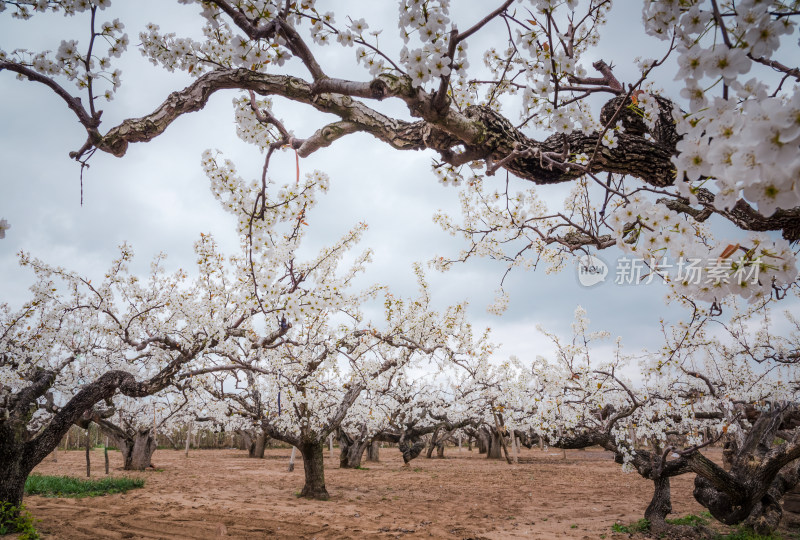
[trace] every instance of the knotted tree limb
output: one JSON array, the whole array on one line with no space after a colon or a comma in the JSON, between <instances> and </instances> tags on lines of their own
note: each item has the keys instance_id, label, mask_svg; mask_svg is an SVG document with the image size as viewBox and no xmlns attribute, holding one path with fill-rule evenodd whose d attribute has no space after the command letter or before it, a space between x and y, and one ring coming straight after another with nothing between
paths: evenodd
<instances>
[{"instance_id":1,"label":"knotted tree limb","mask_svg":"<svg viewBox=\"0 0 800 540\"><path fill-rule=\"evenodd\" d=\"M130 143L150 141L160 135L180 116L203 109L213 93L222 90L248 90L266 96L280 96L341 118L320 128L306 139L298 139L298 155L305 157L346 135L357 132L369 133L397 150L434 149L446 163L458 166L472 160L484 160L488 165L497 164L522 179L541 185L573 181L589 173L610 172L634 177L652 186L661 188L675 184L676 170L671 160L678 137L671 119L672 103L663 97L655 96L660 111L652 129L629 106L627 97L619 96L609 101L602 111L601 122L615 117L625 129L617 135L618 145L613 149L598 143L601 134L577 132L553 135L541 141L527 136L499 113L487 107L473 106L460 111L452 107L436 108L435 95L413 86L409 77L383 73L368 83L323 77L311 82L294 76L266 74L243 69L217 69L201 76L182 90L174 92L153 112L143 117L129 119L101 134L99 130L99 114L92 118L79 102L51 79L12 62L2 62L0 68L15 71L50 87L67 102L87 131L88 139L81 149L71 155L77 160L95 148L119 157L125 154ZM745 230L780 230L788 240L800 239L800 209L780 210L772 217L764 217L742 200L729 210L718 210L712 206L713 194L701 192L698 198L705 209L721 215ZM410 122L385 115L368 106L364 100L380 100L393 97L402 100L412 115L422 120ZM570 157L582 153L595 156L588 166L570 166Z\"/></svg>"}]
</instances>

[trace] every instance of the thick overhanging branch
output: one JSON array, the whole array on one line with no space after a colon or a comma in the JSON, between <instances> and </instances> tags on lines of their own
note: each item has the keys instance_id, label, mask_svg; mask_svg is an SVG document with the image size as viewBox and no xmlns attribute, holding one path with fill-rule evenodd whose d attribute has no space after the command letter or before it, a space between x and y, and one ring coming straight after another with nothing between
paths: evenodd
<instances>
[{"instance_id":1,"label":"thick overhanging branch","mask_svg":"<svg viewBox=\"0 0 800 540\"><path fill-rule=\"evenodd\" d=\"M791 242L797 242L800 238L800 208L784 209L777 209L775 213L768 217L761 214L743 199L739 199L730 209L719 209L714 206L715 195L706 188L700 188L696 191L697 201L702 208L695 208L690 205L689 201L681 198L672 199L662 198L657 201L673 211L691 216L698 222L706 221L711 215L717 214L729 220L739 228L745 230L762 232L767 231L781 231L783 238Z\"/></svg>"},{"instance_id":2,"label":"thick overhanging branch","mask_svg":"<svg viewBox=\"0 0 800 540\"><path fill-rule=\"evenodd\" d=\"M433 106L433 95L412 87L407 77L384 74L369 82L358 82L324 77L313 83L292 76L264 74L244 69L220 69L207 73L182 90L174 92L152 113L144 117L128 119L101 136L96 129L100 118L92 118L75 98L50 79L23 66L3 61L0 68L14 71L46 84L65 100L87 130L89 141L71 157L79 159L94 147L119 157L125 154L129 143L150 141L162 133L181 115L202 110L214 92L227 89L250 90L263 95L279 96L309 105L320 111L337 115L341 120L322 127L305 140L298 140L298 154L304 157L350 133L367 132L398 150L435 149L447 163L461 165L466 160L483 160L503 167L517 176L540 185L572 181L584 175L587 170L545 157L580 154L595 155L588 172L611 172L636 177L653 186L663 187L674 184L675 170L671 161L677 136L665 112L650 140L644 137L648 133L636 113L626 111L619 117L626 129L618 135L618 145L612 149L598 144L599 134L577 132L554 135L542 141L529 138L498 113L487 107L470 107L463 113L451 108L437 112ZM743 229L757 231L780 230L789 241L800 240L800 209L778 210L773 216L764 217L741 199L730 210L716 210L713 206L714 194L702 188L697 195L702 208L696 211L675 201L667 205L703 221L712 211L725 217ZM423 119L415 122L394 119L376 111L354 97L379 100L394 96L404 101L413 115ZM618 96L605 105L602 117L624 104ZM662 111L670 108L669 101L659 97ZM461 145L465 152L453 151Z\"/></svg>"},{"instance_id":3,"label":"thick overhanging branch","mask_svg":"<svg viewBox=\"0 0 800 540\"><path fill-rule=\"evenodd\" d=\"M794 242L800 240L800 207L786 210L778 209L772 216L766 217L759 213L744 200L739 199L732 208L725 210L719 210L714 207L714 194L704 188L700 188L697 193L698 202L708 209L726 218L743 230L760 231L782 231L784 239Z\"/></svg>"},{"instance_id":4,"label":"thick overhanging branch","mask_svg":"<svg viewBox=\"0 0 800 540\"><path fill-rule=\"evenodd\" d=\"M593 154L600 138L598 133L585 134L579 131L568 134L555 134L540 142L527 137L513 126L506 118L490 108L477 106L466 109L465 115L483 127L482 133L474 145L464 140L465 147L483 158L503 162L503 167L519 177L540 184L551 184L572 181L584 175L586 171L579 166L571 167L566 163L561 166L553 166L552 160L543 157L563 155L565 147L568 154ZM675 148L649 140L642 136L623 132L618 135L618 146L613 149L601 145L589 169L592 172L609 172L629 175L639 178L649 184L660 187L671 185L675 178L675 170L670 159ZM506 159L511 155L515 155L514 159Z\"/></svg>"},{"instance_id":5,"label":"thick overhanging branch","mask_svg":"<svg viewBox=\"0 0 800 540\"><path fill-rule=\"evenodd\" d=\"M118 391L125 395L132 397L141 397L155 393L169 385L172 381L163 371L151 379L143 381L137 381L133 375L127 372L116 370L105 373L92 382L86 385L62 407L57 412L47 426L37 436L26 443L26 457L32 463L38 463L49 454L68 429L98 402L109 399ZM50 376L55 377L51 372Z\"/></svg>"},{"instance_id":6,"label":"thick overhanging branch","mask_svg":"<svg viewBox=\"0 0 800 540\"><path fill-rule=\"evenodd\" d=\"M407 122L390 118L345 95L313 92L311 84L301 79L289 76L263 74L244 69L226 69L213 71L204 75L182 90L173 93L153 113L141 118L124 120L119 126L113 128L98 142L97 147L118 157L124 156L129 143L150 141L165 131L171 123L184 114L201 110L214 92L227 89L251 90L262 95L275 95L308 104L323 112L335 114L349 123L343 126L335 124L322 129L314 140L321 141L327 139L331 141L347 132L360 131L368 132L397 149L421 149L426 147L426 141L437 140L425 122ZM452 145L458 141L449 141Z\"/></svg>"},{"instance_id":7,"label":"thick overhanging branch","mask_svg":"<svg viewBox=\"0 0 800 540\"><path fill-rule=\"evenodd\" d=\"M269 21L252 18L228 0L211 0L213 4L252 40L272 39L281 36L293 54L300 58L312 76L312 82L285 75L271 75L243 69L218 69L202 76L182 90L174 92L152 113L144 117L125 120L102 136L98 130L101 115L88 113L79 98L72 96L54 80L22 64L6 61L0 62L0 71L9 70L46 85L64 100L87 131L88 139L79 150L69 155L79 161L96 148L120 157L125 154L129 143L149 141L165 131L181 114L202 110L213 92L225 89L249 90L264 95L281 96L338 116L340 120L320 128L306 139L297 139L292 146L303 158L346 135L357 132L369 133L396 149L405 150L434 149L451 165L462 165L468 160L485 160L489 174L501 167L521 178L539 184L570 182L589 173L607 172L633 176L655 187L671 186L675 180L675 169L671 161L679 136L675 130L672 101L654 94L659 111L652 125L646 126L636 105L614 76L611 67L601 60L593 64L603 77L570 79L573 84L595 84L618 95L604 106L600 116L601 124L608 126L618 121L625 129L617 134L618 143L614 149L600 144L600 133L575 132L554 135L542 141L529 138L500 114L488 107L473 106L462 112L451 106L444 90L449 77L442 77L440 89L432 93L413 87L408 76L384 73L369 82L328 78L303 39L288 20L293 4L287 2L285 8ZM800 208L777 211L773 216L764 217L741 199L730 210L715 210L712 193L701 189L698 195L703 208L697 211L685 204L679 209L702 221L712 212L724 216L742 229L758 231L781 230L785 238L792 241L800 240ZM400 98L419 121L409 122L389 117L354 99L381 100L390 97ZM448 57L452 59L454 46L506 11L511 1L505 1L466 32L453 31ZM570 157L579 154L593 156L588 167L570 165ZM565 245L588 245L585 239L565 239ZM767 64L796 77L796 72L777 64ZM593 243L599 246L609 244L607 237Z\"/></svg>"},{"instance_id":8,"label":"thick overhanging branch","mask_svg":"<svg viewBox=\"0 0 800 540\"><path fill-rule=\"evenodd\" d=\"M98 142L97 147L116 156L125 155L128 143L149 141L164 132L170 124L183 114L201 110L214 92L226 89L251 90L262 95L275 95L311 105L318 110L339 116L344 123L334 123L319 130L310 140L303 153L307 155L346 134L358 131L367 132L393 147L402 150L431 148L447 154L455 145L464 145L470 154L480 158L500 161L520 147L529 149L525 154L504 163L504 167L521 178L540 184L548 184L574 180L584 174L580 168L555 168L539 159L542 154L561 155L567 147L570 153L592 153L597 145L598 135L578 132L567 135L555 135L541 142L526 137L497 112L483 107L471 107L463 114L452 109L440 114L431 110L432 95L412 88L407 77L382 75L370 83L355 83L339 80L323 79L313 84L295 77L259 73L244 69L222 69L205 74L181 91L173 92L159 108L145 117L126 120L112 129ZM672 149L638 136L622 134L616 149L601 148L592 166L594 172L608 171L636 176L653 185L664 186L674 182L674 169L670 160ZM423 121L409 122L388 117L346 94L334 91L349 92L356 96L380 99L389 96L397 96L406 102L413 114L423 117Z\"/></svg>"}]
</instances>

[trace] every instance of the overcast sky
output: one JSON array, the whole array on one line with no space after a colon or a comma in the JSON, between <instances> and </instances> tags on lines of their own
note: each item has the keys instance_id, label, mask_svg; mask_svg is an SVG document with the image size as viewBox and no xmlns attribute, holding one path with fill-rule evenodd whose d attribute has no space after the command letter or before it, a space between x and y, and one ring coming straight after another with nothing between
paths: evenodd
<instances>
[{"instance_id":1,"label":"overcast sky","mask_svg":"<svg viewBox=\"0 0 800 540\"><path fill-rule=\"evenodd\" d=\"M221 211L200 168L201 151L215 147L236 163L243 178L259 177L263 160L257 149L236 139L231 102L238 92L217 92L203 111L182 117L152 143L131 145L124 159L97 152L84 174L82 207L79 169L67 154L84 143L85 131L61 100L40 84L17 81L13 74L0 71L0 218L6 218L12 227L0 243L0 299L16 307L27 299L32 273L17 266L16 254L21 250L100 280L122 241L130 242L138 256L135 267L145 272L152 257L162 251L169 254L168 268L193 268L192 246L200 232L213 233L228 253L237 251L233 217ZM401 294L414 294L413 261L425 262L437 255L455 256L464 244L446 234L431 220L435 210L444 209L458 216L457 190L439 185L430 169L431 152L399 152L365 134L350 135L300 162L301 173L319 169L329 174L332 188L309 217L308 254L330 243L360 220L371 226L361 245L376 252L364 281L385 283ZM566 336L577 304L587 308L593 329L604 329L622 337L629 351L660 346L659 319L680 317L680 309L666 307L662 299L667 290L660 285L614 286L612 267L608 282L589 289L580 285L573 266L558 275L518 270L505 280L505 290L512 296L508 312L501 318L486 313L505 269L492 261L472 260L444 274L428 271L437 306L469 299L474 325L493 327L495 339L503 343L500 355L514 354L528 360L552 348L535 329L537 323ZM100 22L120 17L132 44L119 63L124 83L113 102L101 105L105 130L124 119L149 114L171 91L184 87L190 78L152 66L137 50L138 33L150 20L179 35L198 36L201 23L195 8L158 0L116 1L100 15ZM615 64L617 77L625 83L635 78L634 57L663 55L664 44L641 35L641 12L637 9L614 9L602 49L585 63L600 57ZM15 48L56 49L61 39L77 39L86 46L87 17L37 16L27 23L10 19L10 9L0 16L0 48L9 52ZM345 23L344 13L366 18L372 29L383 27L382 44L398 43L394 2L330 2L345 7L336 22ZM284 100L275 100L274 113L302 138L325 123L324 115ZM353 50L334 45L320 51L320 62L331 75L367 80L368 72L355 66ZM495 29L489 29L470 42L470 63L479 68L486 44L504 46ZM269 175L279 184L295 178L294 154L284 153L272 162ZM473 12L458 18L462 29L481 17L474 7L493 3L469 3ZM559 203L563 199L564 187L541 191L546 199ZM656 79L664 87L674 84L667 66ZM382 108L407 117L398 103L383 103ZM607 250L600 256L612 262L619 254Z\"/></svg>"}]
</instances>

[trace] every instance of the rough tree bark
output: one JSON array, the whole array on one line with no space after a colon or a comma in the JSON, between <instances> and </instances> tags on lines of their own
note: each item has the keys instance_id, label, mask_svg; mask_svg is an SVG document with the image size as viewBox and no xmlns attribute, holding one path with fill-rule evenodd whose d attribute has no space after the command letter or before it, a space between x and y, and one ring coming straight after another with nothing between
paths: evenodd
<instances>
[{"instance_id":1,"label":"rough tree bark","mask_svg":"<svg viewBox=\"0 0 800 540\"><path fill-rule=\"evenodd\" d=\"M156 441L151 428L139 428L133 433L126 433L122 436L116 432L107 431L109 436L119 448L123 457L123 470L144 470L151 466L152 457L157 447Z\"/></svg>"},{"instance_id":2,"label":"rough tree bark","mask_svg":"<svg viewBox=\"0 0 800 540\"><path fill-rule=\"evenodd\" d=\"M489 444L489 439L488 435L484 429L479 429L475 435L475 439L479 454L485 454L488 452Z\"/></svg>"},{"instance_id":3,"label":"rough tree bark","mask_svg":"<svg viewBox=\"0 0 800 540\"><path fill-rule=\"evenodd\" d=\"M31 465L27 460L19 459L19 456L22 452L21 445L6 444L0 443L0 502L5 503L10 503L12 506L19 507L22 501L23 497L25 483L28 476L35 464ZM0 439L6 434L0 433Z\"/></svg>"},{"instance_id":4,"label":"rough tree bark","mask_svg":"<svg viewBox=\"0 0 800 540\"><path fill-rule=\"evenodd\" d=\"M371 440L366 437L366 429L364 429L353 438L343 430L339 429L340 455L340 468L360 468L363 456L365 451L371 444Z\"/></svg>"},{"instance_id":5,"label":"rough tree bark","mask_svg":"<svg viewBox=\"0 0 800 540\"><path fill-rule=\"evenodd\" d=\"M694 491L695 499L708 509L715 518L724 523L734 525L743 522L757 533L765 535L775 531L782 517L781 498L798 483L798 469L800 465L800 440L788 436L785 431L796 429L800 419L800 407L793 405L775 406L770 410L760 411L751 415L752 426L740 441L729 439L725 451L730 467L729 472L698 453L691 456L690 462L693 472L697 473ZM790 439L781 444L774 444L775 439L782 434Z\"/></svg>"},{"instance_id":6,"label":"rough tree bark","mask_svg":"<svg viewBox=\"0 0 800 540\"><path fill-rule=\"evenodd\" d=\"M659 534L667 530L666 516L672 513L671 498L670 481L669 477L658 477L654 482L654 494L648 506L645 511L644 517L650 522L650 529L652 534Z\"/></svg>"},{"instance_id":7,"label":"rough tree bark","mask_svg":"<svg viewBox=\"0 0 800 540\"><path fill-rule=\"evenodd\" d=\"M263 431L259 431L253 439L252 437L250 444L248 448L248 456L251 458L263 458L265 451L268 437Z\"/></svg>"},{"instance_id":8,"label":"rough tree bark","mask_svg":"<svg viewBox=\"0 0 800 540\"><path fill-rule=\"evenodd\" d=\"M367 461L374 462L380 462L379 450L380 452L380 442L374 440L367 449Z\"/></svg>"},{"instance_id":9,"label":"rough tree bark","mask_svg":"<svg viewBox=\"0 0 800 540\"><path fill-rule=\"evenodd\" d=\"M439 442L439 434L441 431L441 427L437 427L432 434L430 440L428 444L428 448L426 452L426 459L432 459L433 450L438 446Z\"/></svg>"},{"instance_id":10,"label":"rough tree bark","mask_svg":"<svg viewBox=\"0 0 800 540\"><path fill-rule=\"evenodd\" d=\"M324 444L320 441L302 443L298 448L302 454L305 476L305 483L299 496L321 500L327 500L330 498L325 486L324 469Z\"/></svg>"},{"instance_id":11,"label":"rough tree bark","mask_svg":"<svg viewBox=\"0 0 800 540\"><path fill-rule=\"evenodd\" d=\"M487 454L487 459L503 459L501 439L502 435L497 430L493 429L489 429L487 436L488 445Z\"/></svg>"}]
</instances>

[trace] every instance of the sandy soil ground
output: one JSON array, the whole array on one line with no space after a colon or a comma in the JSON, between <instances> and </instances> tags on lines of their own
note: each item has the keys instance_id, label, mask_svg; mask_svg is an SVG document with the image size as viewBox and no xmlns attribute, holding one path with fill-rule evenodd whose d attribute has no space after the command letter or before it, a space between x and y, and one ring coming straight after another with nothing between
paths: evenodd
<instances>
[{"instance_id":1,"label":"sandy soil ground","mask_svg":"<svg viewBox=\"0 0 800 540\"><path fill-rule=\"evenodd\" d=\"M652 493L652 484L635 474L624 474L608 453L597 451L544 451L523 449L520 464L508 465L505 461L487 460L476 452L448 448L446 459L415 459L411 468L403 468L400 453L395 449L384 448L379 463L363 462L367 470L338 469L338 459L326 452L326 484L332 499L324 502L296 498L303 484L302 460L291 474L287 471L290 449L268 449L265 459L250 459L244 451L230 450L192 451L187 459L182 451L158 450L152 461L159 470L134 473L121 470L121 454L109 451L113 476L129 475L146 478L146 487L123 494L81 499L60 499L31 496L24 500L46 538L303 538L312 539L367 538L554 539L628 538L628 534L614 534L610 527L616 522L627 524L641 518ZM49 456L34 472L85 477L85 459L83 451L58 452L57 463ZM679 516L704 510L691 498L692 478L688 475L673 479L673 510ZM93 477L104 477L102 451L93 451Z\"/></svg>"}]
</instances>

